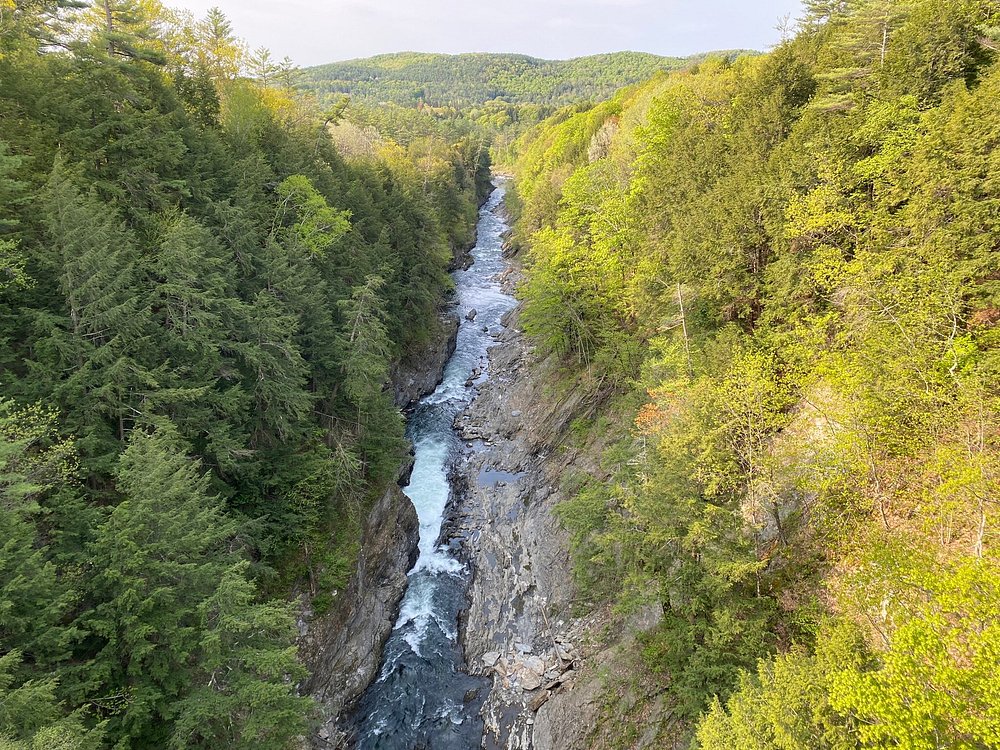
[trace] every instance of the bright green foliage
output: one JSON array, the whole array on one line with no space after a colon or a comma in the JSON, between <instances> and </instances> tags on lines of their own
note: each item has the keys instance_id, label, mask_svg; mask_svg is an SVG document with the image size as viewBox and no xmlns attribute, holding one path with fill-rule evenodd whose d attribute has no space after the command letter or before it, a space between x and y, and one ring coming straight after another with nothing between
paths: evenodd
<instances>
[{"instance_id":1,"label":"bright green foliage","mask_svg":"<svg viewBox=\"0 0 1000 750\"><path fill-rule=\"evenodd\" d=\"M566 108L524 135L518 146L515 240L525 249L524 326L543 351L559 359L575 388L591 388L588 404L641 403L630 436L604 451L600 470L573 480L558 514L571 535L581 592L590 600L609 599L625 612L640 604L663 610L660 625L639 637L645 668L658 677L680 725L662 727L678 743L693 735L703 748L986 748L998 744L995 559L1000 441L997 165L1000 91L993 34L999 8L990 0L810 2L800 34L767 55L705 61L689 71L658 77L596 106Z\"/></svg>"},{"instance_id":2,"label":"bright green foliage","mask_svg":"<svg viewBox=\"0 0 1000 750\"><path fill-rule=\"evenodd\" d=\"M0 656L0 749L5 750L96 750L102 746L103 728L86 729L81 713L64 718L55 694L56 684L55 679L31 680L16 685L14 676L22 656L21 652L14 650Z\"/></svg>"},{"instance_id":3,"label":"bright green foliage","mask_svg":"<svg viewBox=\"0 0 1000 750\"><path fill-rule=\"evenodd\" d=\"M558 233L555 229L537 233L535 247L540 259L534 267L526 292L533 300L524 317L526 331L543 342L545 346L561 355L575 354L585 361L591 360L600 342L601 329L607 319L613 315L604 286L605 277L599 273L588 252L574 242L571 235Z\"/></svg>"},{"instance_id":4,"label":"bright green foliage","mask_svg":"<svg viewBox=\"0 0 1000 750\"><path fill-rule=\"evenodd\" d=\"M825 675L815 659L798 650L759 663L756 675L743 674L734 695L723 706L716 698L697 731L697 746L703 750L846 750L857 746L839 717L833 713L824 690Z\"/></svg>"},{"instance_id":5,"label":"bright green foliage","mask_svg":"<svg viewBox=\"0 0 1000 750\"><path fill-rule=\"evenodd\" d=\"M291 175L278 186L277 193L284 201L283 205L291 208L295 215L294 231L310 253L322 254L341 237L349 228L348 218L350 213L336 211L329 206L323 196L319 194L306 177L302 175Z\"/></svg>"},{"instance_id":6,"label":"bright green foliage","mask_svg":"<svg viewBox=\"0 0 1000 750\"><path fill-rule=\"evenodd\" d=\"M8 176L23 163L20 158L10 155L8 146L5 141L0 141L0 206L9 207L5 210L0 208L0 294L9 288L26 287L32 282L26 272L26 259L18 250L17 240L8 239L2 236L16 229L17 221L4 214L23 199L25 184Z\"/></svg>"},{"instance_id":7,"label":"bright green foliage","mask_svg":"<svg viewBox=\"0 0 1000 750\"><path fill-rule=\"evenodd\" d=\"M836 712L831 703L829 691L837 673L847 669L866 671L872 669L872 660L857 629L845 623L824 623L820 632L815 656L798 647L770 659L760 660L755 673L746 672L741 675L736 691L724 704L716 698L698 726L695 746L701 750L848 750L859 747L857 736L858 722L854 717Z\"/></svg>"},{"instance_id":8,"label":"bright green foliage","mask_svg":"<svg viewBox=\"0 0 1000 750\"><path fill-rule=\"evenodd\" d=\"M45 664L65 654L69 633L60 622L69 602L65 580L59 581L57 568L50 559L41 539L40 526L44 517L43 501L73 479L76 468L76 455L72 442L59 438L55 413L35 406L20 409L5 401L0 403L0 555L0 637L6 649L20 649L38 663Z\"/></svg>"},{"instance_id":9,"label":"bright green foliage","mask_svg":"<svg viewBox=\"0 0 1000 750\"><path fill-rule=\"evenodd\" d=\"M16 243L8 240L0 240L0 292L10 287L24 287L30 283L30 279L25 270L25 259L18 251Z\"/></svg>"},{"instance_id":10,"label":"bright green foliage","mask_svg":"<svg viewBox=\"0 0 1000 750\"><path fill-rule=\"evenodd\" d=\"M923 556L876 552L868 570L854 583L868 587L878 581L883 590L895 590L895 612L888 612L890 626L879 635L891 644L885 653L873 653L865 647L858 631L843 623L820 630L815 657L800 649L761 662L755 675L745 674L725 706L716 700L697 730L697 746L703 750L772 748L776 750L834 749L863 747L952 748L991 747L997 743L998 722L996 712L998 643L996 569L994 560L966 560L946 570L935 570Z\"/></svg>"},{"instance_id":11,"label":"bright green foliage","mask_svg":"<svg viewBox=\"0 0 1000 750\"><path fill-rule=\"evenodd\" d=\"M61 581L41 534L45 525L44 507L76 474L76 454L71 442L58 437L56 414L37 406L18 408L8 402L0 402L0 540L0 642L5 652L0 658L0 746L15 750L57 747L69 750L87 750L100 747L101 730L86 731L83 711L66 717L58 699L58 681L47 668L66 654L75 629L66 627L64 617L72 601L71 583L65 575ZM21 663L27 656L32 665Z\"/></svg>"},{"instance_id":12,"label":"bright green foliage","mask_svg":"<svg viewBox=\"0 0 1000 750\"><path fill-rule=\"evenodd\" d=\"M841 713L859 718L858 734L864 747L898 746L916 749L986 747L1000 744L1000 717L997 713L997 697L1000 693L1000 677L996 668L1000 660L1000 570L995 559L964 559L941 570L920 554L902 560L890 550L874 554L861 586L878 580L884 590L894 594L886 617L890 630L885 635L889 644L874 670L834 669L830 687L830 704Z\"/></svg>"}]
</instances>

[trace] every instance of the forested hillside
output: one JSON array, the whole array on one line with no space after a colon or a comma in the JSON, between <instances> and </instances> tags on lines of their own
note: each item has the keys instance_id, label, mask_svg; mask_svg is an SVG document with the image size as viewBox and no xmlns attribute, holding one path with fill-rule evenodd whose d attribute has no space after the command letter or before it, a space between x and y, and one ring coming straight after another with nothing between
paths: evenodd
<instances>
[{"instance_id":1,"label":"forested hillside","mask_svg":"<svg viewBox=\"0 0 1000 750\"><path fill-rule=\"evenodd\" d=\"M554 63L518 55L425 55L411 52L299 71L261 49L250 54L219 11L197 20L152 0L0 0L0 750L300 749L316 714L296 646L305 610L322 616L349 587L368 511L394 485L409 448L389 389L389 371L416 358L437 334L452 261L471 242L477 207L488 189L489 150L516 161L508 205L523 279L516 322L532 341L535 357L508 354L492 418L561 426L520 440L536 466L572 466L560 481L551 475L526 494L522 471L489 489L558 504L558 521L570 538L578 616L550 620L536 578L518 544L556 568L566 559L551 515L532 538L498 537L511 543L489 565L511 565L523 589L486 592L489 606L536 618L554 672L518 622L509 655L488 635L481 662L527 728L543 710L548 735L593 709L588 748L687 747L701 750L985 750L1000 747L1000 2L998 0L808 0L797 32L766 54L680 60L626 52ZM589 653L616 655L591 667L603 694L562 701L594 675L584 673ZM512 384L529 381L533 409L507 409ZM471 544L490 531L489 507L478 508ZM500 345L529 351L517 330ZM466 694L464 709L484 705L478 689Z\"/></svg>"},{"instance_id":2,"label":"forested hillside","mask_svg":"<svg viewBox=\"0 0 1000 750\"><path fill-rule=\"evenodd\" d=\"M345 94L374 102L389 102L410 107L420 102L432 107L448 106L465 109L481 106L496 98L512 104L561 105L583 100L608 97L623 86L647 79L656 71L675 69L690 63L690 58L669 58L645 53L620 52L556 61L514 54L474 53L451 55L405 52L315 66L304 70L304 82L320 95Z\"/></svg>"},{"instance_id":3,"label":"forested hillside","mask_svg":"<svg viewBox=\"0 0 1000 750\"><path fill-rule=\"evenodd\" d=\"M523 326L541 349L561 357L563 386L589 389L591 409L578 415L572 440L600 442L617 429L618 440L602 454L602 471L563 478L574 497L559 508L572 537L583 612L610 603L622 616L652 602L663 615L625 669L633 685L608 684L605 721L593 747L680 746L717 750L852 748L990 748L1000 746L1000 560L997 534L1000 475L1000 78L996 63L1000 6L992 0L811 0L798 34L764 56L712 61L625 90L603 104L560 112L521 138L516 183L517 243L525 253ZM666 700L668 719L658 728L643 725L651 703Z\"/></svg>"},{"instance_id":4,"label":"forested hillside","mask_svg":"<svg viewBox=\"0 0 1000 750\"><path fill-rule=\"evenodd\" d=\"M337 118L292 88L293 68L269 63L270 76L248 77L245 48L217 10L199 21L149 2L0 1L0 540L0 748L279 748L295 746L311 714L310 700L296 696L304 671L296 656L292 591L306 592L317 612L328 606L349 575L366 506L396 475L406 450L401 415L384 388L390 366L435 336L438 306L451 285L447 270L455 249L469 243L489 169L481 142L430 137L404 147L385 135L369 151L346 158L334 147L326 127Z\"/></svg>"},{"instance_id":5,"label":"forested hillside","mask_svg":"<svg viewBox=\"0 0 1000 750\"><path fill-rule=\"evenodd\" d=\"M552 114L560 106L607 99L623 86L646 80L656 72L681 69L704 57L672 58L633 52L619 52L558 61L537 59L523 55L482 53L451 55L404 52L318 66L302 71L301 85L332 107L348 98L352 103L347 116L351 121L391 130L426 132L443 127L477 132L494 142L494 152L509 160L508 143L529 126Z\"/></svg>"}]
</instances>

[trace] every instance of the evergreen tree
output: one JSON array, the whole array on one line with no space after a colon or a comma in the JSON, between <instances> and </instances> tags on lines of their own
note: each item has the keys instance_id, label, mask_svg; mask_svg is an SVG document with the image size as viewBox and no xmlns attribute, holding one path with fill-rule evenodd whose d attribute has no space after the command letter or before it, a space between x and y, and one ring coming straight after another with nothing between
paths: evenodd
<instances>
[{"instance_id":1,"label":"evergreen tree","mask_svg":"<svg viewBox=\"0 0 1000 750\"><path fill-rule=\"evenodd\" d=\"M87 729L82 712L65 717L56 696L56 681L50 677L18 683L15 674L22 654L15 650L0 656L0 749L5 750L99 750L103 745L103 732L101 726Z\"/></svg>"},{"instance_id":2,"label":"evergreen tree","mask_svg":"<svg viewBox=\"0 0 1000 750\"><path fill-rule=\"evenodd\" d=\"M19 649L38 666L49 665L66 654L68 633L61 620L72 595L64 580L60 580L41 533L44 517L43 496L72 481L76 466L75 452L71 442L58 438L55 413L37 406L19 409L9 401L0 401L0 564L0 643L6 650Z\"/></svg>"},{"instance_id":3,"label":"evergreen tree","mask_svg":"<svg viewBox=\"0 0 1000 750\"><path fill-rule=\"evenodd\" d=\"M458 169L461 156L439 132L422 151L348 162L332 145L322 113L294 91L298 72L286 61L265 60L260 82L239 77L246 55L225 17L215 9L202 21L164 10L157 2L33 0L0 6L0 294L0 385L5 395L0 416L0 654L5 653L0 706L17 707L0 725L0 746L15 748L289 746L295 743L311 707L294 692L303 675L294 650L294 620L279 595L306 577L318 611L348 582L368 501L394 480L403 446L401 417L382 390L390 362L436 323L436 306L447 286L448 233L472 228L445 226L474 218L476 195ZM383 282L370 292L360 360L344 338L342 306L365 278L386 267ZM249 578L251 571L271 576L264 593ZM433 167L427 178L413 163L420 157Z\"/></svg>"},{"instance_id":4,"label":"evergreen tree","mask_svg":"<svg viewBox=\"0 0 1000 750\"><path fill-rule=\"evenodd\" d=\"M296 658L294 643L297 633L295 619L290 607L278 602L257 603L254 587L246 578L248 564L240 563L225 571L212 596L201 604L202 633L199 674L194 675L194 688L177 706L178 717L169 745L173 748L228 748L249 750L261 747L280 749L297 747L305 730L304 718L310 708L310 699L296 696L295 684L307 674Z\"/></svg>"},{"instance_id":5,"label":"evergreen tree","mask_svg":"<svg viewBox=\"0 0 1000 750\"><path fill-rule=\"evenodd\" d=\"M116 436L120 441L141 413L141 394L156 384L156 377L140 360L137 348L150 333L148 313L140 294L134 238L111 214L101 208L95 196L83 196L74 186L61 159L57 160L47 185L44 205L47 229L56 257L51 260L60 269L59 282L65 305L64 317L40 347L36 370L47 379L66 371L70 375L49 385L56 399L76 416L83 451L91 458L104 460L116 449L108 442Z\"/></svg>"},{"instance_id":6,"label":"evergreen tree","mask_svg":"<svg viewBox=\"0 0 1000 750\"><path fill-rule=\"evenodd\" d=\"M89 668L88 689L99 694L118 696L121 706L109 719L108 730L112 737L128 737L132 747L161 747L201 736L211 747L219 732L247 743L282 738L284 743L300 731L303 705L287 678L302 674L294 659L292 619L288 609L278 604L255 605L245 566L237 563L227 543L236 527L222 516L220 502L209 494L210 478L187 456L172 427L164 425L151 434L136 430L120 460L117 476L118 488L124 497L99 530L91 551L95 569L92 594L99 603L83 620L88 631L102 643ZM214 730L181 721L173 741L171 726L183 715L205 716L206 710L214 716Z\"/></svg>"}]
</instances>

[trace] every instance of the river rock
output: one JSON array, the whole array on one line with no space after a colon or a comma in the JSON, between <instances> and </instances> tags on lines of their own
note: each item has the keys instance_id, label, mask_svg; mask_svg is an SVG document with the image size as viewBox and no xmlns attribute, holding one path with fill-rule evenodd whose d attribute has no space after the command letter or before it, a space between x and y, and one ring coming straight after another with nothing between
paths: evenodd
<instances>
[{"instance_id":1,"label":"river rock","mask_svg":"<svg viewBox=\"0 0 1000 750\"><path fill-rule=\"evenodd\" d=\"M359 554L351 580L346 590L337 596L330 611L312 619L307 635L300 640L300 653L311 674L304 690L318 702L324 721L317 731L317 747L338 746L328 738L343 738L346 728L339 723L344 709L360 695L377 673L383 646L392 629L399 603L406 588L408 570L416 559L419 525L413 504L394 483L369 511L363 528ZM407 463L404 475L410 470Z\"/></svg>"},{"instance_id":2,"label":"river rock","mask_svg":"<svg viewBox=\"0 0 1000 750\"><path fill-rule=\"evenodd\" d=\"M528 656L523 659L521 663L523 667L541 675L545 671L546 667L544 660L537 656Z\"/></svg>"},{"instance_id":3,"label":"river rock","mask_svg":"<svg viewBox=\"0 0 1000 750\"><path fill-rule=\"evenodd\" d=\"M488 377L458 427L464 438L480 441L463 468L467 490L461 507L468 529L483 532L467 548L475 573L469 591L470 605L462 635L471 670L492 675L494 682L481 710L486 729L485 746L504 750L584 750L599 717L600 704L593 702L601 687L572 667L582 662L574 644L582 642L582 629L573 614L574 584L568 537L552 510L563 499L560 478L577 456L562 443L570 421L586 407L590 397L581 387L554 398L551 389L552 377L538 376L539 370L560 365L555 359L548 365L535 360L530 344L518 330L517 312L502 319L506 326L489 352ZM477 479L482 468L499 466L522 477L517 483L480 486ZM482 658L492 651L513 655L508 666L502 656L492 668ZM584 470L599 471L599 467L586 466Z\"/></svg>"},{"instance_id":4,"label":"river rock","mask_svg":"<svg viewBox=\"0 0 1000 750\"><path fill-rule=\"evenodd\" d=\"M477 308L471 308L465 316L467 321L474 321L478 314Z\"/></svg>"},{"instance_id":5,"label":"river rock","mask_svg":"<svg viewBox=\"0 0 1000 750\"><path fill-rule=\"evenodd\" d=\"M557 648L557 655L560 660L570 662L576 658L577 652L572 646L568 646L560 643Z\"/></svg>"},{"instance_id":6,"label":"river rock","mask_svg":"<svg viewBox=\"0 0 1000 750\"><path fill-rule=\"evenodd\" d=\"M490 667L494 666L498 661L500 657L500 653L497 651L490 651L483 654L482 659L483 663Z\"/></svg>"},{"instance_id":7,"label":"river rock","mask_svg":"<svg viewBox=\"0 0 1000 750\"><path fill-rule=\"evenodd\" d=\"M439 318L439 335L432 338L430 343L411 355L405 360L394 363L390 370L390 381L396 405L401 408L407 407L433 391L442 378L444 369L456 346L459 323L458 315L453 311Z\"/></svg>"},{"instance_id":8,"label":"river rock","mask_svg":"<svg viewBox=\"0 0 1000 750\"><path fill-rule=\"evenodd\" d=\"M515 665L515 675L521 688L526 691L531 691L540 687L543 682L545 667L544 661L538 657L529 655Z\"/></svg>"}]
</instances>

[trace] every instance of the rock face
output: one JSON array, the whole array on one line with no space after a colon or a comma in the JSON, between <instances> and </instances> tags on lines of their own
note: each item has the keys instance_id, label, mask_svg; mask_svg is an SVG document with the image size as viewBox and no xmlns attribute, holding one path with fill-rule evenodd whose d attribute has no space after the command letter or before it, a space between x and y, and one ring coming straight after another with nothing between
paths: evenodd
<instances>
[{"instance_id":1,"label":"rock face","mask_svg":"<svg viewBox=\"0 0 1000 750\"><path fill-rule=\"evenodd\" d=\"M572 418L580 412L582 395L571 391L555 400L538 374L540 368L518 328L516 310L490 353L490 378L456 425L475 448L463 468L465 490L460 516L474 573L463 636L467 663L473 673L493 675L494 685L482 708L487 732L484 748L564 750L585 746L584 742L597 717L599 685L586 667L582 645L593 623L571 617L573 585L567 535L551 511L561 498L558 486L565 464L552 453ZM483 470L515 477L512 481L482 482Z\"/></svg>"},{"instance_id":2,"label":"rock face","mask_svg":"<svg viewBox=\"0 0 1000 750\"><path fill-rule=\"evenodd\" d=\"M400 489L407 481L413 462L402 467L398 483L390 487L369 511L363 527L359 556L347 590L337 595L332 610L314 618L310 611L303 612L301 624L300 653L312 675L303 690L314 697L321 708L323 722L311 741L314 747L327 749L345 747L347 739L341 717L374 678L380 665L383 647L392 629L407 582L406 574L416 560L419 531L418 518L411 502ZM409 363L398 364L391 373L391 385L397 406L404 408L434 390L455 347L459 321L455 313L441 316L440 335Z\"/></svg>"},{"instance_id":3,"label":"rock face","mask_svg":"<svg viewBox=\"0 0 1000 750\"><path fill-rule=\"evenodd\" d=\"M459 324L458 316L452 312L439 317L440 335L418 353L409 357L406 361L398 363L392 368L390 375L395 404L402 409L414 403L423 396L432 392L440 381L445 367L455 349Z\"/></svg>"},{"instance_id":4,"label":"rock face","mask_svg":"<svg viewBox=\"0 0 1000 750\"><path fill-rule=\"evenodd\" d=\"M552 389L554 362L539 361L518 327L518 310L513 311L489 356L489 377L472 403L456 422L461 435L469 442L471 452L461 469L464 492L456 522L474 572L462 634L467 664L473 674L492 675L494 685L482 708L486 732L482 747L491 750L582 750L596 745L607 700L605 677L627 663L621 655L635 649L634 633L656 625L663 608L653 605L648 613L623 624L609 636L610 612L602 607L584 617L573 617L574 590L568 536L553 512L565 496L560 487L563 475L574 469L601 476L597 462L602 446L572 447L566 439L570 421L590 411L588 389L576 387ZM641 741L631 747L658 747L654 731L649 743ZM659 715L647 718L658 726ZM515 283L515 272L511 272L508 283ZM502 475L503 481L484 481Z\"/></svg>"},{"instance_id":5,"label":"rock face","mask_svg":"<svg viewBox=\"0 0 1000 750\"><path fill-rule=\"evenodd\" d=\"M415 561L419 530L416 512L409 500L396 485L389 488L369 512L364 528L360 553L348 589L338 597L332 611L309 622L299 649L312 675L304 690L319 702L324 719L315 742L316 747L340 747L344 737L343 727L338 723L343 709L360 695L377 672L384 644L390 633L407 581L406 573Z\"/></svg>"}]
</instances>

